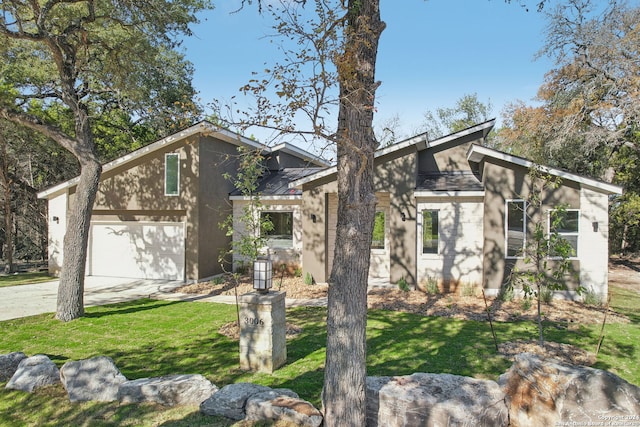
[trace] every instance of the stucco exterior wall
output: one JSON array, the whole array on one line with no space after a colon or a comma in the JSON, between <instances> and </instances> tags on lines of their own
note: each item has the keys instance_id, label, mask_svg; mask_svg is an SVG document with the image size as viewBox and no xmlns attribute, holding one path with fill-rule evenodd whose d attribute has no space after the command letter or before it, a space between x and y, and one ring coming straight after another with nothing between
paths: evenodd
<instances>
[{"instance_id":1,"label":"stucco exterior wall","mask_svg":"<svg viewBox=\"0 0 640 427\"><path fill-rule=\"evenodd\" d=\"M66 231L68 204L68 197L66 191L53 198L49 199L48 204L48 270L49 274L59 276L63 261L63 245L64 235Z\"/></svg>"},{"instance_id":2,"label":"stucco exterior wall","mask_svg":"<svg viewBox=\"0 0 640 427\"><path fill-rule=\"evenodd\" d=\"M511 270L516 266L521 269L528 267L521 258L509 258L505 256L506 237L505 214L505 204L507 200L526 199L530 196L532 182L527 168L505 164L499 160L483 162L483 182L485 187L484 214L483 226L484 230L483 268L484 274L483 283L488 295L497 295L504 284L508 281ZM581 209L580 189L577 183L565 181L556 189L550 189L543 192L543 201L542 212L536 212L527 207L527 236L531 235L535 222L542 221L546 232L547 228L547 218L549 210L557 208L561 205L570 209ZM574 289L578 284L577 277L571 275L566 277L569 290ZM579 274L581 263L580 254L572 262L572 271Z\"/></svg>"},{"instance_id":3,"label":"stucco exterior wall","mask_svg":"<svg viewBox=\"0 0 640 427\"><path fill-rule=\"evenodd\" d=\"M275 270L282 264L286 264L292 266L300 266L303 249L302 202L301 198L296 199L272 201L266 200L261 200L262 206L259 211L255 211L254 215L257 221L258 215L262 212L292 212L293 222L293 236L292 248L264 247L262 253L266 254L268 249ZM233 200L233 229L234 227L233 239L234 243L240 241L242 237L246 235L251 236L253 232L258 232L258 230L250 230L241 219L244 215L244 209L250 207L250 201L242 200ZM234 268L238 267L244 263L246 266L247 260L239 254L234 253L233 258Z\"/></svg>"},{"instance_id":4,"label":"stucco exterior wall","mask_svg":"<svg viewBox=\"0 0 640 427\"><path fill-rule=\"evenodd\" d=\"M608 215L608 196L588 188L583 188L580 193L580 202L581 210L580 215L578 247L580 262L580 285L588 291L596 293L601 301L606 301L608 293L608 258L609 254L608 245L609 230Z\"/></svg>"},{"instance_id":5,"label":"stucco exterior wall","mask_svg":"<svg viewBox=\"0 0 640 427\"><path fill-rule=\"evenodd\" d=\"M455 291L459 284L468 284L479 287L482 283L482 252L484 240L483 233L483 218L484 204L482 196L476 197L440 197L420 198L417 203L418 217L417 235L418 271L418 285L424 289L428 280L435 280L445 292ZM438 254L422 253L422 210L438 210L439 231Z\"/></svg>"}]
</instances>

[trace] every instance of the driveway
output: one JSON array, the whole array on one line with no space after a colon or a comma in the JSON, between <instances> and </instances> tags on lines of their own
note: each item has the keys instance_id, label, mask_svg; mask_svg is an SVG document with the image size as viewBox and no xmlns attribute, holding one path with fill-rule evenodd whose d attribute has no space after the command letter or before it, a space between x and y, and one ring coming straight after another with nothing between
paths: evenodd
<instances>
[{"instance_id":1,"label":"driveway","mask_svg":"<svg viewBox=\"0 0 640 427\"><path fill-rule=\"evenodd\" d=\"M164 294L177 287L181 286L184 282L160 280L145 280L137 279L87 276L85 280L84 302L86 307L122 302ZM57 299L58 280L43 283L0 288L0 321L12 319L44 313L55 312Z\"/></svg>"}]
</instances>

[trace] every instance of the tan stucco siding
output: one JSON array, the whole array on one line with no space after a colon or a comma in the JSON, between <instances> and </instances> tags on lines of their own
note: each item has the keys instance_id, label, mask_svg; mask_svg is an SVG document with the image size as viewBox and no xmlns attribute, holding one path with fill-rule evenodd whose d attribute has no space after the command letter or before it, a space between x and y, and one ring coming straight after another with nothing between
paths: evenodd
<instances>
[{"instance_id":1,"label":"tan stucco siding","mask_svg":"<svg viewBox=\"0 0 640 427\"><path fill-rule=\"evenodd\" d=\"M327 263L327 259L330 252L327 246L327 238L326 234L328 217L328 191L336 192L336 187L335 182L329 185L317 187L305 190L302 197L302 214L301 219L303 238L302 258L303 274L309 273L316 282L323 283L328 282Z\"/></svg>"},{"instance_id":2,"label":"tan stucco siding","mask_svg":"<svg viewBox=\"0 0 640 427\"><path fill-rule=\"evenodd\" d=\"M462 141L457 140L434 147L420 152L419 157L419 162L418 167L421 172L449 172L466 171L470 170L470 165L467 159L467 153L471 144L482 144L482 138L474 138L467 136Z\"/></svg>"},{"instance_id":3,"label":"tan stucco siding","mask_svg":"<svg viewBox=\"0 0 640 427\"><path fill-rule=\"evenodd\" d=\"M481 195L477 197L434 197L418 199L417 208L418 212L417 227L418 278L419 284L423 289L428 280L436 280L445 291L455 291L457 284L481 285L482 281L483 218L484 203ZM422 243L422 214L424 210L438 210L438 253L423 253Z\"/></svg>"},{"instance_id":4,"label":"tan stucco siding","mask_svg":"<svg viewBox=\"0 0 640 427\"><path fill-rule=\"evenodd\" d=\"M505 221L505 204L507 200L525 200L530 196L532 182L527 168L505 164L499 160L483 163L483 182L485 187L484 216L483 226L484 230L484 240L483 283L489 294L497 294L508 279L511 269L516 265L520 268L526 267L521 259L505 257L506 234ZM549 210L562 206L571 209L580 209L581 200L579 186L574 182L565 181L558 188L545 190L543 194L543 201L542 212L536 212L527 207L527 236L531 235L535 222L542 221L546 228L547 217ZM580 270L580 260L575 258L572 262L574 272ZM578 281L568 277L567 282L570 289L574 289Z\"/></svg>"}]
</instances>

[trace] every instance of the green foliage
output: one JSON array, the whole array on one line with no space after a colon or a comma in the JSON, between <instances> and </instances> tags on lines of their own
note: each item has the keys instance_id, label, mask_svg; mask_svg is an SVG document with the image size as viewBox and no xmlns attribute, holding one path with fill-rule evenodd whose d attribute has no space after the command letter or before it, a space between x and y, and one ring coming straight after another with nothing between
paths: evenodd
<instances>
[{"instance_id":1,"label":"green foliage","mask_svg":"<svg viewBox=\"0 0 640 427\"><path fill-rule=\"evenodd\" d=\"M306 285L312 285L314 284L314 280L310 272L305 273L304 282Z\"/></svg>"},{"instance_id":2,"label":"green foliage","mask_svg":"<svg viewBox=\"0 0 640 427\"><path fill-rule=\"evenodd\" d=\"M399 289L405 292L406 292L410 291L410 288L404 276L398 281L397 285Z\"/></svg>"},{"instance_id":3,"label":"green foliage","mask_svg":"<svg viewBox=\"0 0 640 427\"><path fill-rule=\"evenodd\" d=\"M524 297L526 298L522 299L520 305L523 312L525 312L529 310L531 308L532 304L531 299L528 297Z\"/></svg>"},{"instance_id":4,"label":"green foliage","mask_svg":"<svg viewBox=\"0 0 640 427\"><path fill-rule=\"evenodd\" d=\"M570 257L575 256L575 252L571 243L561 236L557 230L565 226L566 216L566 210L563 206L558 207L549 213L549 230L545 228L544 199L548 192L555 190L560 184L560 180L542 172L538 167L532 167L528 175L530 182L530 189L528 194L524 195L526 210L527 223L530 228L526 232L526 243L519 255L525 267L514 267L510 274L508 286L521 288L527 302L529 297L534 297L537 302L537 319L539 335L539 345L543 346L544 340L542 322L541 303L543 291L550 292L567 289L566 280L572 269ZM575 291L579 293L583 290L579 288Z\"/></svg>"},{"instance_id":5,"label":"green foliage","mask_svg":"<svg viewBox=\"0 0 640 427\"><path fill-rule=\"evenodd\" d=\"M499 294L499 299L504 302L510 302L514 300L515 296L515 292L513 287L509 284L506 284L508 285L502 287Z\"/></svg>"},{"instance_id":6,"label":"green foliage","mask_svg":"<svg viewBox=\"0 0 640 427\"><path fill-rule=\"evenodd\" d=\"M491 102L483 103L479 100L477 94L466 94L456 101L456 106L449 108L437 108L435 114L430 111L424 114L426 130L430 139L434 139L452 133L457 132L488 120L491 116L492 108Z\"/></svg>"},{"instance_id":7,"label":"green foliage","mask_svg":"<svg viewBox=\"0 0 640 427\"><path fill-rule=\"evenodd\" d=\"M463 282L465 283L462 283L461 288L460 295L466 297L472 297L476 296L476 287L474 283L467 282Z\"/></svg>"},{"instance_id":8,"label":"green foliage","mask_svg":"<svg viewBox=\"0 0 640 427\"><path fill-rule=\"evenodd\" d=\"M438 281L437 278L430 276L429 275L426 279L426 283L425 290L427 294L431 295L435 295L439 293Z\"/></svg>"},{"instance_id":9,"label":"green foliage","mask_svg":"<svg viewBox=\"0 0 640 427\"><path fill-rule=\"evenodd\" d=\"M603 303L602 299L597 293L592 290L594 289L589 288L583 292L583 303L590 306L594 306L599 307L603 305Z\"/></svg>"},{"instance_id":10,"label":"green foliage","mask_svg":"<svg viewBox=\"0 0 640 427\"><path fill-rule=\"evenodd\" d=\"M547 304L551 304L553 299L554 294L553 291L547 288L543 288L540 292L540 296L542 301Z\"/></svg>"},{"instance_id":11,"label":"green foliage","mask_svg":"<svg viewBox=\"0 0 640 427\"><path fill-rule=\"evenodd\" d=\"M265 171L261 151L239 146L238 151L238 169L236 175L225 174L225 178L232 181L236 189L240 191L242 195L248 198L247 202L242 208L241 215L234 219L234 213L230 214L219 226L229 236L234 236L230 250L222 253L219 260L222 264L230 262L230 258L235 254L244 262L251 265L263 251L267 244L266 231L273 230L273 224L268 216L260 215L263 206L257 191L259 180Z\"/></svg>"}]
</instances>

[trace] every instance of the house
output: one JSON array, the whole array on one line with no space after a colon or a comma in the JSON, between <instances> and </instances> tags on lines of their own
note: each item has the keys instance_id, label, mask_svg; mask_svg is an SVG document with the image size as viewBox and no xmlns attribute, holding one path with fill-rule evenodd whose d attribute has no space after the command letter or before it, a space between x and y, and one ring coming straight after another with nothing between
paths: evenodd
<instances>
[{"instance_id":1,"label":"house","mask_svg":"<svg viewBox=\"0 0 640 427\"><path fill-rule=\"evenodd\" d=\"M203 122L105 165L92 218L86 274L196 281L222 272L218 255L232 243L218 225L233 211L233 239L247 232L240 218L244 209L252 202L224 178L225 173L235 174L238 167L236 155L239 145L262 151L267 171L259 182L260 210L256 215L269 216L274 230L264 231L268 249L277 269L281 264L297 266L317 282L327 282L334 259L337 217L337 169L311 154L288 143L271 148ZM543 171L562 180L558 188L545 192L543 213L532 212L526 202L531 184L530 169L535 165L528 160L486 147L486 138L496 122L491 120L431 141L423 134L377 150L375 157L375 187L377 202L369 277L393 283L403 280L419 287L435 281L443 290L454 290L461 285L482 286L488 295L497 295L514 267L524 265L521 252L532 227L529 217L546 221L560 205L566 208L566 225L560 232L577 251L571 261L575 276L568 278L571 290L579 284L604 297L607 292L608 256L608 197L622 192L621 187L552 168L540 167ZM49 269L55 275L62 264L62 244L68 207L73 199L77 180L71 180L38 194L49 201ZM234 254L234 266L246 261Z\"/></svg>"},{"instance_id":2,"label":"house","mask_svg":"<svg viewBox=\"0 0 640 427\"><path fill-rule=\"evenodd\" d=\"M327 167L327 163L315 156L290 144L269 147L206 122L201 122L189 128L144 147L104 165L91 220L86 269L86 275L194 281L222 273L219 257L230 246L230 238L218 226L233 212L228 194L234 190L232 182L224 174L234 175L238 168L238 146L261 151L268 167L275 170L293 167ZM67 212L74 198L78 179L74 178L41 192L37 196L48 199L49 243L49 273L59 274L64 255L62 242L66 230Z\"/></svg>"},{"instance_id":3,"label":"house","mask_svg":"<svg viewBox=\"0 0 640 427\"><path fill-rule=\"evenodd\" d=\"M524 267L521 251L532 228L527 217L536 215L526 203L531 183L529 172L534 164L528 160L485 147L485 138L496 123L492 120L431 141L423 134L378 150L375 155L375 186L377 205L369 277L396 283L402 280L420 287L433 280L446 290L453 290L460 285L483 286L488 295L497 295L514 266ZM316 282L328 282L335 253L337 202L336 166L327 168L282 170L265 177L261 184L263 211L274 219L277 237L268 243L275 262L300 262L305 275L310 274ZM574 245L577 254L570 260L577 279L568 278L570 290L579 284L604 297L607 292L608 251L608 201L611 194L621 194L621 187L552 168L541 167L543 171L562 180L557 189L545 193L543 210L546 217L559 206L566 207L567 225L560 233ZM231 196L236 217L248 200L236 194Z\"/></svg>"}]
</instances>

